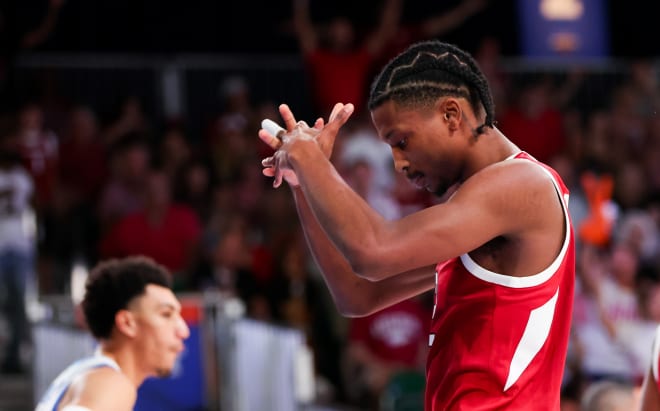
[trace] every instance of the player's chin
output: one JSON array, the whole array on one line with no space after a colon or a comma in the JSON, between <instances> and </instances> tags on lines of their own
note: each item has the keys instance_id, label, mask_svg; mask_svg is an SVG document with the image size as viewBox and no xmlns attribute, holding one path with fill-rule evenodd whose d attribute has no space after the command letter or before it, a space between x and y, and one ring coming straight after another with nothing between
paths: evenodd
<instances>
[{"instance_id":1,"label":"player's chin","mask_svg":"<svg viewBox=\"0 0 660 411\"><path fill-rule=\"evenodd\" d=\"M155 370L155 373L156 377L161 378L167 378L171 376L173 371L173 367L168 367L164 368L159 368Z\"/></svg>"}]
</instances>

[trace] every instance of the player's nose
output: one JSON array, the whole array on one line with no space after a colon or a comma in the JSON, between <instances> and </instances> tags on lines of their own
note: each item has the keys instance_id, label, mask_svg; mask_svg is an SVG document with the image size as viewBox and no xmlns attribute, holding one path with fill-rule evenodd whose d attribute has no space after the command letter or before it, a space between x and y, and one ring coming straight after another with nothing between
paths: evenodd
<instances>
[{"instance_id":1,"label":"player's nose","mask_svg":"<svg viewBox=\"0 0 660 411\"><path fill-rule=\"evenodd\" d=\"M402 151L396 148L392 148L392 155L394 163L395 170L400 173L404 173L407 168L409 167L409 163Z\"/></svg>"},{"instance_id":2,"label":"player's nose","mask_svg":"<svg viewBox=\"0 0 660 411\"><path fill-rule=\"evenodd\" d=\"M188 338L190 334L190 330L186 322L181 318L179 322L179 324L177 324L176 332L177 336L178 337L182 339L187 339Z\"/></svg>"}]
</instances>

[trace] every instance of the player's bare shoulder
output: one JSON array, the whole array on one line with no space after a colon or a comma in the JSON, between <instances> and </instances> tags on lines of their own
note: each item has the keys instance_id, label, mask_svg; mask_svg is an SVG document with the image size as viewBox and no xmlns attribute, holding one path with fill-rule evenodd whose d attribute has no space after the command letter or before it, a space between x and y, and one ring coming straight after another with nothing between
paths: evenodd
<instances>
[{"instance_id":1,"label":"player's bare shoulder","mask_svg":"<svg viewBox=\"0 0 660 411\"><path fill-rule=\"evenodd\" d=\"M137 391L135 386L125 374L109 367L100 367L86 373L73 382L67 394L70 403L80 405L98 411L128 411L133 409L137 396Z\"/></svg>"},{"instance_id":2,"label":"player's bare shoulder","mask_svg":"<svg viewBox=\"0 0 660 411\"><path fill-rule=\"evenodd\" d=\"M525 159L509 159L492 164L482 169L466 180L456 194L465 196L471 201L478 200L495 214L503 217L508 216L523 227L530 228L535 226L541 228L547 224L554 224L562 221L562 209L552 175L539 163Z\"/></svg>"}]
</instances>

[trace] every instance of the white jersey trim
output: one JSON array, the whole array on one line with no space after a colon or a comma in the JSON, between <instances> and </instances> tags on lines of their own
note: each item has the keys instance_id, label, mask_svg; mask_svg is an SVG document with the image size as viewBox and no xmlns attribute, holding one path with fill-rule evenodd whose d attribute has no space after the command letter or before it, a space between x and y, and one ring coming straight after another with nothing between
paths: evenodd
<instances>
[{"instance_id":1,"label":"white jersey trim","mask_svg":"<svg viewBox=\"0 0 660 411\"><path fill-rule=\"evenodd\" d=\"M58 404L64 394L69 388L75 378L88 372L96 368L109 367L119 372L122 372L116 361L102 354L97 349L97 353L93 356L80 359L70 365L58 375L48 388L37 405L34 411L53 411L54 406ZM75 408L70 411L76 411Z\"/></svg>"},{"instance_id":2,"label":"white jersey trim","mask_svg":"<svg viewBox=\"0 0 660 411\"><path fill-rule=\"evenodd\" d=\"M467 253L460 256L461 261L467 271L476 277L486 282L508 287L513 288L523 288L537 286L549 280L557 270L563 261L569 245L571 232L568 210L568 194L564 195L559 184L551 172L541 165L536 164L545 172L550 176L557 192L559 194L565 219L565 227L566 233L562 247L558 255L552 263L544 270L536 274L523 277L516 277L500 274L489 270L476 263Z\"/></svg>"},{"instance_id":3,"label":"white jersey trim","mask_svg":"<svg viewBox=\"0 0 660 411\"><path fill-rule=\"evenodd\" d=\"M531 310L525 329L512 358L506 382L504 387L504 391L508 390L519 378L546 342L553 320L559 290L558 288L553 297L541 306Z\"/></svg>"}]
</instances>

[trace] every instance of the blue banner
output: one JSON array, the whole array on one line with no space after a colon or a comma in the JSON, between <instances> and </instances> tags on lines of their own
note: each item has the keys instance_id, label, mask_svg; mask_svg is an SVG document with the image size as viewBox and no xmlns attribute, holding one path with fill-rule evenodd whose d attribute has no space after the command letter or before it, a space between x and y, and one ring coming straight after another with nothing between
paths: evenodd
<instances>
[{"instance_id":1,"label":"blue banner","mask_svg":"<svg viewBox=\"0 0 660 411\"><path fill-rule=\"evenodd\" d=\"M140 386L134 411L202 411L206 409L204 387L205 387L202 360L202 354L199 324L189 325L191 335L185 342L185 349L180 355L172 375L167 378L149 378Z\"/></svg>"},{"instance_id":2,"label":"blue banner","mask_svg":"<svg viewBox=\"0 0 660 411\"><path fill-rule=\"evenodd\" d=\"M518 14L520 25L520 43L522 56L533 58L592 58L607 57L609 53L609 38L607 32L607 19L604 0L518 0Z\"/></svg>"}]
</instances>

